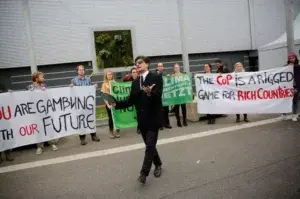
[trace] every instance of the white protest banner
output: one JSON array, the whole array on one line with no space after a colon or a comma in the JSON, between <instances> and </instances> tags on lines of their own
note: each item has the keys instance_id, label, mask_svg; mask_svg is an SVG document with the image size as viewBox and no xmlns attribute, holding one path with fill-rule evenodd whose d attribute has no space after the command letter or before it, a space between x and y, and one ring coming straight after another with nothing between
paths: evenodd
<instances>
[{"instance_id":1,"label":"white protest banner","mask_svg":"<svg viewBox=\"0 0 300 199\"><path fill-rule=\"evenodd\" d=\"M293 68L289 66L285 67L256 72L246 72L226 74L198 74L195 76L195 80L197 96L197 105L198 113L206 114L232 114L255 113L287 113L292 111L292 101L294 93L293 84L294 79L293 76Z\"/></svg>"},{"instance_id":2,"label":"white protest banner","mask_svg":"<svg viewBox=\"0 0 300 199\"><path fill-rule=\"evenodd\" d=\"M75 134L84 134L96 132L95 111L95 86L88 86L84 87L67 87L44 90L24 91L0 94L0 151L2 151L26 145L43 142Z\"/></svg>"}]
</instances>

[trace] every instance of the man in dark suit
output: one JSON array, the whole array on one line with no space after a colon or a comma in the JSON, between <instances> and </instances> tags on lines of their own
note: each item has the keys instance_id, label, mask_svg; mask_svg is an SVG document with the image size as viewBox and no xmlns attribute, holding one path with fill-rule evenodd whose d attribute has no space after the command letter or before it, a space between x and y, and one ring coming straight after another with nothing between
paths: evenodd
<instances>
[{"instance_id":1,"label":"man in dark suit","mask_svg":"<svg viewBox=\"0 0 300 199\"><path fill-rule=\"evenodd\" d=\"M170 125L169 114L169 106L163 106L162 110L161 111L161 118L162 116L161 122L161 126L160 130L163 130L163 128L171 129L173 127ZM157 73L161 76L165 76L168 75L164 72L164 68L163 63L158 63L157 66L157 71L156 69Z\"/></svg>"},{"instance_id":2,"label":"man in dark suit","mask_svg":"<svg viewBox=\"0 0 300 199\"><path fill-rule=\"evenodd\" d=\"M135 60L136 68L139 74L139 78L138 78L132 82L131 91L130 95L127 99L123 101L119 101L114 105L116 109L123 109L134 105L136 109L137 115L137 120L139 128L146 146L145 154L143 163L138 180L140 182L143 184L146 182L146 177L148 176L151 169L152 163L155 165L154 176L159 178L161 174L161 167L162 163L157 150L156 145L158 137L158 132L161 124L160 117L162 105L162 97L163 81L161 76L155 73L149 72L149 66L150 62L148 57L142 56L138 56Z\"/></svg>"}]
</instances>

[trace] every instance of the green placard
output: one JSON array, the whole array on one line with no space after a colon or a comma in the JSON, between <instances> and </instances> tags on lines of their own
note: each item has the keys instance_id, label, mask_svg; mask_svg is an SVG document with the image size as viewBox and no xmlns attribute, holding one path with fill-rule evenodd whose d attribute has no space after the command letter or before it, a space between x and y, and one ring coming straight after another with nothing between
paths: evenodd
<instances>
[{"instance_id":1,"label":"green placard","mask_svg":"<svg viewBox=\"0 0 300 199\"><path fill-rule=\"evenodd\" d=\"M137 126L136 115L136 111L134 106L132 106L125 109L115 110L113 107L112 114L115 129L119 129L135 127ZM131 88L131 83L133 82L111 82L110 94L115 97L117 101L119 101L125 99L129 96Z\"/></svg>"},{"instance_id":2,"label":"green placard","mask_svg":"<svg viewBox=\"0 0 300 199\"><path fill-rule=\"evenodd\" d=\"M170 106L180 104L191 103L193 100L192 82L192 78L190 75L182 74L183 75L164 76L163 79L163 93L162 100L163 106Z\"/></svg>"}]
</instances>

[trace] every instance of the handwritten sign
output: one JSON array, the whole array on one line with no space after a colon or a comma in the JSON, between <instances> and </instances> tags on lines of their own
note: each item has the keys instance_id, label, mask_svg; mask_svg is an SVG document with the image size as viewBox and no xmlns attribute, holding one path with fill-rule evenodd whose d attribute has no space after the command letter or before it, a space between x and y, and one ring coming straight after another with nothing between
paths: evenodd
<instances>
[{"instance_id":1,"label":"handwritten sign","mask_svg":"<svg viewBox=\"0 0 300 199\"><path fill-rule=\"evenodd\" d=\"M225 74L197 74L195 77L198 107L198 113L219 114L231 114L254 113L287 113L292 111L292 101L294 93L293 84L294 79L293 74L293 68L289 66L285 67L262 71L256 72L248 72Z\"/></svg>"},{"instance_id":2,"label":"handwritten sign","mask_svg":"<svg viewBox=\"0 0 300 199\"><path fill-rule=\"evenodd\" d=\"M43 91L24 91L0 94L0 151L31 144L43 142L75 134L84 134L96 132L95 115L95 89L92 85L85 87L69 87L50 89Z\"/></svg>"},{"instance_id":3,"label":"handwritten sign","mask_svg":"<svg viewBox=\"0 0 300 199\"><path fill-rule=\"evenodd\" d=\"M115 129L119 129L135 127L137 126L136 115L136 111L134 106L132 106L125 109L121 109L117 110L113 108L112 113L112 115L114 123L114 127ZM110 94L116 98L119 101L125 100L129 95L131 90L131 86L132 82L111 82Z\"/></svg>"}]
</instances>

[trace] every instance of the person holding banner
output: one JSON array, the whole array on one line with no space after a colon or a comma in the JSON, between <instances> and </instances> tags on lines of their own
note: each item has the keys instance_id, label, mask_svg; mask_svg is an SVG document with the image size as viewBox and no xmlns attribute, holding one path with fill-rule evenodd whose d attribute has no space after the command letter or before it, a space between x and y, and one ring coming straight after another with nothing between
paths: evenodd
<instances>
[{"instance_id":1,"label":"person holding banner","mask_svg":"<svg viewBox=\"0 0 300 199\"><path fill-rule=\"evenodd\" d=\"M123 82L126 82L131 81L131 82L138 78L138 73L135 67L133 67L132 69L131 67L130 74L131 75L126 75L124 79L123 78ZM138 126L137 125L137 129L136 133L139 134L140 134L140 131Z\"/></svg>"},{"instance_id":2,"label":"person holding banner","mask_svg":"<svg viewBox=\"0 0 300 199\"><path fill-rule=\"evenodd\" d=\"M45 83L44 82L44 73L40 72L34 72L32 76L32 84L28 86L27 86L26 90L34 91L35 90L46 90L47 87ZM44 143L38 143L37 146L36 154L39 155L43 153ZM53 151L57 151L58 149L58 148L55 143L56 143L56 140L52 140L47 142L51 145Z\"/></svg>"},{"instance_id":3,"label":"person holding banner","mask_svg":"<svg viewBox=\"0 0 300 199\"><path fill-rule=\"evenodd\" d=\"M296 54L293 52L291 52L290 54L289 52L287 64L286 66L290 66L293 67L294 77L294 93L292 109L293 116L292 117L292 121L296 122L298 120L299 115L298 117L297 113L299 101L299 97L300 81L300 70L299 61ZM283 120L287 120L287 113L283 113L281 117L282 117Z\"/></svg>"},{"instance_id":4,"label":"person holding banner","mask_svg":"<svg viewBox=\"0 0 300 199\"><path fill-rule=\"evenodd\" d=\"M216 118L216 116L212 114L207 114L207 124L215 124ZM205 64L204 65L204 72L207 73L211 73L211 64L207 63Z\"/></svg>"},{"instance_id":5,"label":"person holding banner","mask_svg":"<svg viewBox=\"0 0 300 199\"><path fill-rule=\"evenodd\" d=\"M13 161L14 159L12 155L11 154L11 150L6 150L8 151L4 151L3 153L5 157L6 161ZM12 92L10 91L12 90L8 90L4 84L0 84L0 93ZM0 164L1 164L3 160L2 157L2 152L0 152Z\"/></svg>"},{"instance_id":6,"label":"person holding banner","mask_svg":"<svg viewBox=\"0 0 300 199\"><path fill-rule=\"evenodd\" d=\"M293 52L291 52L288 56L288 60L287 64L293 67L294 69L294 88L295 90L293 99L293 103L292 114L293 112L292 121L296 122L297 120L298 122L298 113L297 115L299 101L299 97L300 81L300 70L299 61L296 54Z\"/></svg>"},{"instance_id":7,"label":"person holding banner","mask_svg":"<svg viewBox=\"0 0 300 199\"><path fill-rule=\"evenodd\" d=\"M76 69L76 71L78 75L71 80L71 87L76 86L92 86L92 83L90 77L86 76L85 75L85 69L83 65L78 65ZM87 144L86 139L86 135L79 135L80 141L81 141L81 145L85 145ZM100 140L97 136L95 131L95 133L91 133L91 135L92 141L99 142ZM97 87L97 84L93 85L96 87Z\"/></svg>"},{"instance_id":8,"label":"person holding banner","mask_svg":"<svg viewBox=\"0 0 300 199\"><path fill-rule=\"evenodd\" d=\"M226 73L230 73L229 69L224 65L223 61L219 60L216 60L215 62L217 69L218 70L215 72L219 73L223 73L221 74Z\"/></svg>"},{"instance_id":9,"label":"person holding banner","mask_svg":"<svg viewBox=\"0 0 300 199\"><path fill-rule=\"evenodd\" d=\"M181 106L181 110L183 119L183 126L188 126L186 118L186 104L179 104L174 106L175 116L176 116L177 124L178 127L182 127L182 124L180 118L180 113L179 115L180 110L179 110ZM180 72L180 66L177 62L175 65L174 63L174 71L173 75L181 75L184 74Z\"/></svg>"},{"instance_id":10,"label":"person holding banner","mask_svg":"<svg viewBox=\"0 0 300 199\"><path fill-rule=\"evenodd\" d=\"M237 62L235 65L235 73L244 72L245 72L243 65L241 62ZM239 123L240 121L240 114L236 114L236 122ZM243 114L244 118L245 123L246 122L250 122L249 121L247 117L247 114Z\"/></svg>"},{"instance_id":11,"label":"person holding banner","mask_svg":"<svg viewBox=\"0 0 300 199\"><path fill-rule=\"evenodd\" d=\"M170 125L169 114L169 106L163 106L162 113L161 112L162 118L162 122L160 130L163 130L163 128L171 129L173 127ZM165 76L167 74L164 72L164 68L163 63L158 63L157 66L157 70L156 70L159 75L161 76Z\"/></svg>"},{"instance_id":12,"label":"person holding banner","mask_svg":"<svg viewBox=\"0 0 300 199\"><path fill-rule=\"evenodd\" d=\"M127 82L132 81L138 78L138 74L136 69L134 66L132 69L131 67L130 74L128 74L124 77L123 82Z\"/></svg>"},{"instance_id":13,"label":"person holding banner","mask_svg":"<svg viewBox=\"0 0 300 199\"><path fill-rule=\"evenodd\" d=\"M120 136L121 135L117 132L119 134L115 134L114 131L114 127L112 115L112 107L107 100L104 100L104 101L106 105L106 109L109 119L108 117L109 129L109 138L113 139L115 138L119 138ZM111 71L106 71L104 77L104 81L101 87L102 92L109 94L110 94L110 86L112 81L114 81L113 74Z\"/></svg>"},{"instance_id":14,"label":"person holding banner","mask_svg":"<svg viewBox=\"0 0 300 199\"><path fill-rule=\"evenodd\" d=\"M134 105L136 109L138 125L142 135L144 142L146 146L145 154L143 163L138 180L140 183L145 184L147 176L148 176L153 162L154 166L155 164L154 177L161 177L161 167L162 163L156 147L160 125L160 116L162 104L162 98L163 82L162 77L155 73L149 72L149 66L150 62L148 57L142 56L137 56L135 60L136 67L139 74L139 78L133 81L129 97L125 100L121 101L117 101L113 106L117 109L122 109L127 108Z\"/></svg>"}]
</instances>

